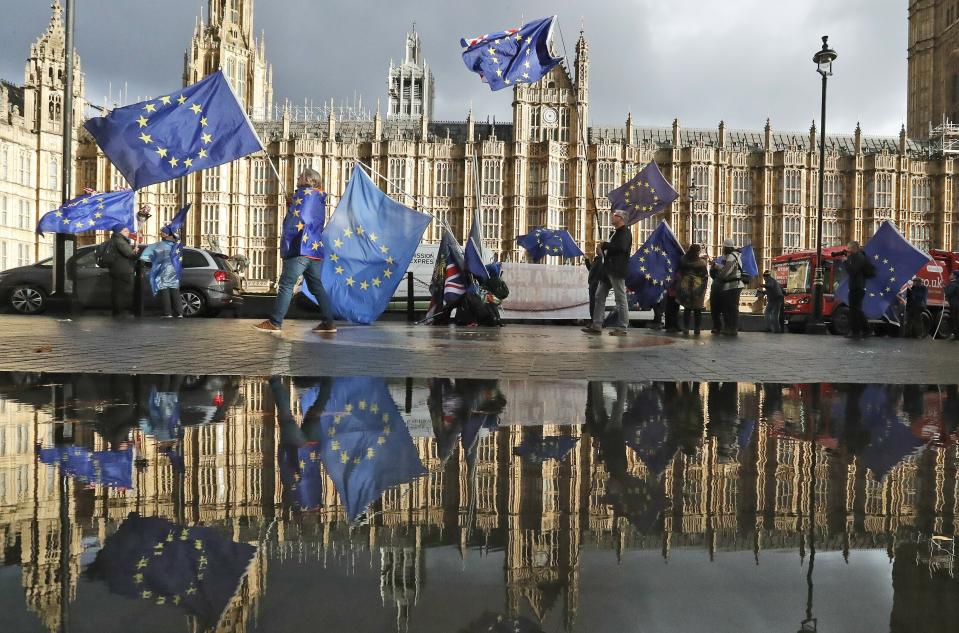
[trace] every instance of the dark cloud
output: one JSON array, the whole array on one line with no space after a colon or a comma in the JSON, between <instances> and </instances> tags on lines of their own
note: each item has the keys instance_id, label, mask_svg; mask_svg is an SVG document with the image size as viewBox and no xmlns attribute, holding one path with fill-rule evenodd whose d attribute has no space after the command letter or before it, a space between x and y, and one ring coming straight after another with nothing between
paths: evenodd
<instances>
[{"instance_id":1,"label":"dark cloud","mask_svg":"<svg viewBox=\"0 0 959 633\"><path fill-rule=\"evenodd\" d=\"M276 102L351 98L356 92L372 103L385 96L388 61L403 55L404 34L415 20L436 79L436 116L440 119L462 119L471 103L479 117L510 118L512 96L507 92L492 93L464 68L459 57L458 37L504 28L530 18L559 13L561 30L556 37L556 51L573 57L581 23L585 24L591 58L591 122L622 124L629 110L641 125L667 125L677 116L685 126L714 127L723 118L731 128L761 128L768 116L776 129L804 130L819 116L820 86L811 58L825 32L839 55L830 89L829 130L851 132L858 120L867 134L895 134L905 117L907 24L905 3L897 0L810 0L772 3L767 0L604 0L587 3L565 0L517 2L490 0L480 3L427 0L357 0L350 2L317 2L309 0L257 0L255 20L257 31L265 31L268 58L274 65ZM131 97L161 93L181 84L183 59L200 7L200 1L82 0L77 18L77 44L87 78L89 100L101 103L111 81L114 91L126 83ZM28 47L49 21L49 2L42 0L0 0L1 77L20 83Z\"/></svg>"}]
</instances>

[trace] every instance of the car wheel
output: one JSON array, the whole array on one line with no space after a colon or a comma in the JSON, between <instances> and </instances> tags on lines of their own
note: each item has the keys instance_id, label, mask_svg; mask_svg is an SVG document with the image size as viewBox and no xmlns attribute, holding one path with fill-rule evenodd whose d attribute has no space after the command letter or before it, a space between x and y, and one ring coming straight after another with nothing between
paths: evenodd
<instances>
[{"instance_id":1,"label":"car wheel","mask_svg":"<svg viewBox=\"0 0 959 633\"><path fill-rule=\"evenodd\" d=\"M206 297L200 292L193 289L182 289L180 292L182 315L187 318L202 316L206 310Z\"/></svg>"},{"instance_id":2,"label":"car wheel","mask_svg":"<svg viewBox=\"0 0 959 633\"><path fill-rule=\"evenodd\" d=\"M16 312L20 314L37 314L45 310L47 297L44 291L33 286L20 286L13 289L10 295L9 300L10 307Z\"/></svg>"},{"instance_id":3,"label":"car wheel","mask_svg":"<svg viewBox=\"0 0 959 633\"><path fill-rule=\"evenodd\" d=\"M845 306L839 306L832 313L829 326L829 330L832 335L844 336L850 332L849 308Z\"/></svg>"},{"instance_id":4,"label":"car wheel","mask_svg":"<svg viewBox=\"0 0 959 633\"><path fill-rule=\"evenodd\" d=\"M944 311L941 315L941 322L938 318L935 323L938 327L937 339L948 339L953 334L948 311ZM935 325L932 329L935 330Z\"/></svg>"}]
</instances>

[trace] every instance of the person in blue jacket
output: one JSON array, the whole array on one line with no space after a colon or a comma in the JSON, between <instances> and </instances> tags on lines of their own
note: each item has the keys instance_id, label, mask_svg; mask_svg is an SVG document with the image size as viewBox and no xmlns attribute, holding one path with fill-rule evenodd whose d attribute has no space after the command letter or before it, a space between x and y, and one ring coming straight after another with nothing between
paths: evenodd
<instances>
[{"instance_id":1,"label":"person in blue jacket","mask_svg":"<svg viewBox=\"0 0 959 633\"><path fill-rule=\"evenodd\" d=\"M180 285L180 278L173 260L174 248L177 244L177 236L167 228L163 228L160 234L161 240L146 247L140 255L141 260L151 263L150 278L151 286L154 296L159 296L163 313L162 318L182 318L182 304L179 291Z\"/></svg>"}]
</instances>

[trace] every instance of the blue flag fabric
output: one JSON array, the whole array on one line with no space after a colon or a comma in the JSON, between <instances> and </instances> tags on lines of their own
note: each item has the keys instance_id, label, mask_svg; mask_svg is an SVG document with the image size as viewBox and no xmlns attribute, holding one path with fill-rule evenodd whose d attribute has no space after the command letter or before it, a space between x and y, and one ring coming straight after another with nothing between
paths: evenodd
<instances>
[{"instance_id":1,"label":"blue flag fabric","mask_svg":"<svg viewBox=\"0 0 959 633\"><path fill-rule=\"evenodd\" d=\"M73 199L57 209L44 214L37 225L36 232L42 235L46 231L57 233L75 234L95 230L110 230L119 223L135 232L136 226L134 215L134 190L126 190L108 193L91 193Z\"/></svg>"},{"instance_id":2,"label":"blue flag fabric","mask_svg":"<svg viewBox=\"0 0 959 633\"><path fill-rule=\"evenodd\" d=\"M556 230L538 227L524 235L517 237L517 243L527 251L535 263L548 255L563 257L583 257L583 253L576 244L569 232L565 230Z\"/></svg>"},{"instance_id":3,"label":"blue flag fabric","mask_svg":"<svg viewBox=\"0 0 959 633\"><path fill-rule=\"evenodd\" d=\"M129 514L114 534L109 536L86 573L89 578L105 582L112 593L149 601L153 604L176 606L201 619L197 630L212 630L232 600L256 553L256 548L249 544L234 542L210 527L185 527L157 517L143 517L134 512Z\"/></svg>"},{"instance_id":4,"label":"blue flag fabric","mask_svg":"<svg viewBox=\"0 0 959 633\"><path fill-rule=\"evenodd\" d=\"M178 178L194 172L223 164L263 149L257 134L221 71L217 71L197 83L159 98L115 109L107 116L90 119L84 125L110 160L134 189Z\"/></svg>"},{"instance_id":5,"label":"blue flag fabric","mask_svg":"<svg viewBox=\"0 0 959 633\"><path fill-rule=\"evenodd\" d=\"M327 255L323 262L322 282L337 315L354 322L366 324L374 322L386 308L409 265L425 230L431 220L430 216L414 211L391 199L378 189L361 168L357 165L342 198L324 231L322 239Z\"/></svg>"},{"instance_id":6,"label":"blue flag fabric","mask_svg":"<svg viewBox=\"0 0 959 633\"><path fill-rule=\"evenodd\" d=\"M859 402L861 418L870 433L870 443L858 457L861 464L873 472L874 476L881 480L895 466L907 456L916 452L923 444L922 440L914 435L909 427L898 415L895 401L891 399L887 385L872 384L864 389Z\"/></svg>"},{"instance_id":7,"label":"blue flag fabric","mask_svg":"<svg viewBox=\"0 0 959 633\"><path fill-rule=\"evenodd\" d=\"M464 264L464 257L462 249L449 229L443 226L441 241L438 250L430 286L431 302L426 317L432 318L444 309L447 305L456 301L465 293L466 289L462 271Z\"/></svg>"},{"instance_id":8,"label":"blue flag fabric","mask_svg":"<svg viewBox=\"0 0 959 633\"><path fill-rule=\"evenodd\" d=\"M562 58L553 56L550 50L551 35L556 16L530 22L517 29L511 29L470 39L461 38L461 46L465 49L462 55L464 62L469 70L478 74L485 83L494 91L520 84L527 84L536 82L562 61Z\"/></svg>"},{"instance_id":9,"label":"blue flag fabric","mask_svg":"<svg viewBox=\"0 0 959 633\"><path fill-rule=\"evenodd\" d=\"M309 442L301 446L280 445L278 452L278 457L281 480L287 493L291 498L293 505L302 510L308 511L318 509L323 505L322 492L323 491L320 452L320 448L318 442Z\"/></svg>"},{"instance_id":10,"label":"blue flag fabric","mask_svg":"<svg viewBox=\"0 0 959 633\"><path fill-rule=\"evenodd\" d=\"M405 423L383 380L375 378L333 378L330 398L320 420L324 439L322 461L338 493L349 522L353 522L388 488L408 482L426 473Z\"/></svg>"},{"instance_id":11,"label":"blue flag fabric","mask_svg":"<svg viewBox=\"0 0 959 633\"><path fill-rule=\"evenodd\" d=\"M182 228L185 223L186 217L192 206L191 203L180 209L174 217L166 224L161 228L161 232L165 232L178 238L182 238Z\"/></svg>"},{"instance_id":12,"label":"blue flag fabric","mask_svg":"<svg viewBox=\"0 0 959 633\"><path fill-rule=\"evenodd\" d=\"M642 310L647 310L659 302L669 286L673 283L679 263L684 251L667 223L663 220L638 251L630 258L627 273L626 285L635 292L636 299Z\"/></svg>"},{"instance_id":13,"label":"blue flag fabric","mask_svg":"<svg viewBox=\"0 0 959 633\"><path fill-rule=\"evenodd\" d=\"M299 187L294 194L288 210L283 222L281 240L281 257L285 259L290 257L305 256L319 259L323 258L324 250L322 239L326 213L326 193L307 187Z\"/></svg>"},{"instance_id":14,"label":"blue flag fabric","mask_svg":"<svg viewBox=\"0 0 959 633\"><path fill-rule=\"evenodd\" d=\"M513 450L514 454L520 456L523 461L534 464L539 464L549 460L563 461L576 444L579 438L568 436L550 436L539 438L526 438Z\"/></svg>"},{"instance_id":15,"label":"blue flag fabric","mask_svg":"<svg viewBox=\"0 0 959 633\"><path fill-rule=\"evenodd\" d=\"M894 223L886 220L864 247L865 255L869 258L876 270L876 276L866 281L866 292L863 303L863 311L869 319L879 319L885 314L901 289L930 259L928 255L911 244L899 233ZM848 304L849 289L848 280L843 280L835 292L836 301Z\"/></svg>"},{"instance_id":16,"label":"blue flag fabric","mask_svg":"<svg viewBox=\"0 0 959 633\"><path fill-rule=\"evenodd\" d=\"M179 391L160 391L153 385L147 403L146 417L140 420L140 427L145 434L155 438L158 442L172 441L178 439L181 415L181 409Z\"/></svg>"},{"instance_id":17,"label":"blue flag fabric","mask_svg":"<svg viewBox=\"0 0 959 633\"><path fill-rule=\"evenodd\" d=\"M473 222L464 251L464 262L466 271L470 273L478 280L489 280L489 271L486 269L487 259L483 245L482 230L482 225L478 213L473 213Z\"/></svg>"},{"instance_id":18,"label":"blue flag fabric","mask_svg":"<svg viewBox=\"0 0 959 633\"><path fill-rule=\"evenodd\" d=\"M627 224L631 225L666 209L679 195L673 187L666 180L655 161L651 161L648 165L638 172L636 176L617 189L610 191L608 198L613 209L627 211Z\"/></svg>"},{"instance_id":19,"label":"blue flag fabric","mask_svg":"<svg viewBox=\"0 0 959 633\"><path fill-rule=\"evenodd\" d=\"M110 451L94 451L81 446L56 446L39 450L40 462L50 465L58 465L66 475L87 483L122 489L133 489L133 448Z\"/></svg>"},{"instance_id":20,"label":"blue flag fabric","mask_svg":"<svg viewBox=\"0 0 959 633\"><path fill-rule=\"evenodd\" d=\"M759 277L760 274L753 246L750 244L741 248L740 250L742 257L742 268L745 273L755 278Z\"/></svg>"}]
</instances>

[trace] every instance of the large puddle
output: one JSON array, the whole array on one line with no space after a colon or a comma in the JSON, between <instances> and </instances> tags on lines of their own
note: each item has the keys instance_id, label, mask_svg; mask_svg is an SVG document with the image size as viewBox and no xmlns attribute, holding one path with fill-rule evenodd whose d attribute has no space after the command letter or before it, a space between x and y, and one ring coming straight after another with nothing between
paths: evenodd
<instances>
[{"instance_id":1,"label":"large puddle","mask_svg":"<svg viewBox=\"0 0 959 633\"><path fill-rule=\"evenodd\" d=\"M313 379L29 374L0 374L0 631L350 631L511 632L598 631L763 632L775 631L952 632L959 626L959 585L954 577L959 392L955 385L819 385L342 378Z\"/></svg>"}]
</instances>

